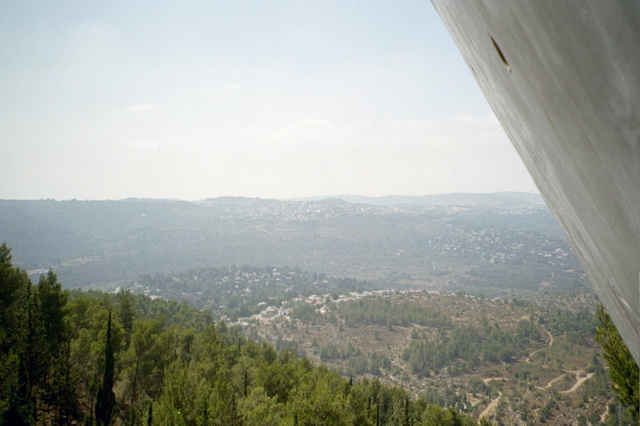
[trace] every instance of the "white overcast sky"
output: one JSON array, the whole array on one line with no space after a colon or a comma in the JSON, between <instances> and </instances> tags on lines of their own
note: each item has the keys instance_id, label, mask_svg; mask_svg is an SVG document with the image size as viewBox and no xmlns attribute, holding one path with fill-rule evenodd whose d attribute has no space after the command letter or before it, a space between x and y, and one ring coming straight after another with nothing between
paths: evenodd
<instances>
[{"instance_id":1,"label":"white overcast sky","mask_svg":"<svg viewBox=\"0 0 640 426\"><path fill-rule=\"evenodd\" d=\"M147 1L4 1L0 2L0 199L118 199L130 197L196 199L223 196L278 198L348 194L370 195L417 195L458 192L537 191L521 161L502 130L431 3L427 1Z\"/></svg>"}]
</instances>

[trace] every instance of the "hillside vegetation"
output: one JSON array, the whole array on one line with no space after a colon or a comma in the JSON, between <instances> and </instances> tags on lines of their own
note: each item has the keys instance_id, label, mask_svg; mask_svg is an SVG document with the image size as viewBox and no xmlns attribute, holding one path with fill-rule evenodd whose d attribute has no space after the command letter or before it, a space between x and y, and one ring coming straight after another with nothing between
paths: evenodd
<instances>
[{"instance_id":1,"label":"hillside vegetation","mask_svg":"<svg viewBox=\"0 0 640 426\"><path fill-rule=\"evenodd\" d=\"M53 272L42 276L34 286L24 272L12 265L9 249L4 244L0 248L0 395L0 424L32 424L235 425L277 424L304 425L331 424L428 424L475 425L471 417L429 403L422 399L411 399L403 389L384 385L377 379L347 380L323 366L315 366L307 359L287 350L277 353L271 345L248 340L236 329L214 321L210 314L191 308L186 304L122 292L116 295L98 292L64 291Z\"/></svg>"},{"instance_id":2,"label":"hillside vegetation","mask_svg":"<svg viewBox=\"0 0 640 426\"><path fill-rule=\"evenodd\" d=\"M596 298L556 222L539 198L530 194L454 195L431 197L384 197L376 200L358 198L280 201L243 198L218 198L195 203L166 200L76 201L0 201L0 239L14 247L12 258L6 245L0 247L0 419L9 424L41 423L194 424L469 424L493 422L500 424L614 424L631 420L610 384L603 352L594 342ZM611 369L620 377L627 364Z\"/></svg>"},{"instance_id":3,"label":"hillside vegetation","mask_svg":"<svg viewBox=\"0 0 640 426\"><path fill-rule=\"evenodd\" d=\"M281 315L258 315L245 319L245 334L272 342L278 347L293 347L316 362L321 362L346 377L377 379L391 386L401 386L414 396L445 407L452 407L473 417L503 424L615 424L620 417L626 425L633 420L626 414L618 415L617 396L612 392L601 347L594 342L596 298L590 293L559 294L531 299L489 300L463 294L440 294L421 291L397 292L379 291L333 297L310 297L289 309L280 309Z\"/></svg>"}]
</instances>

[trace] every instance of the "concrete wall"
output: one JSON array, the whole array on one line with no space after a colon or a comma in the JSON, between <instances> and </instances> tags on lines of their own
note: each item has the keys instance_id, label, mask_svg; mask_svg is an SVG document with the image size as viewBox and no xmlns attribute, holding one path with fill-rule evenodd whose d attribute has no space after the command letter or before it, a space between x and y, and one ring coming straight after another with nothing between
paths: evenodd
<instances>
[{"instance_id":1,"label":"concrete wall","mask_svg":"<svg viewBox=\"0 0 640 426\"><path fill-rule=\"evenodd\" d=\"M640 2L633 0L546 1L432 0L435 6L497 116L547 202L566 232L568 238L589 276L590 280L635 358L640 363L639 313L640 263Z\"/></svg>"}]
</instances>

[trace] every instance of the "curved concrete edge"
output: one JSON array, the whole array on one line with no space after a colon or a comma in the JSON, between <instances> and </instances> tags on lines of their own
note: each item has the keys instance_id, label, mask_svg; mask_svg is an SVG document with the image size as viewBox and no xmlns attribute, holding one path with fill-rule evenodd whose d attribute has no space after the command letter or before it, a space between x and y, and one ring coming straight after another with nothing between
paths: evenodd
<instances>
[{"instance_id":1,"label":"curved concrete edge","mask_svg":"<svg viewBox=\"0 0 640 426\"><path fill-rule=\"evenodd\" d=\"M593 286L615 323L637 362L640 363L640 79L640 1L544 1L516 2L431 0L436 8L508 136L531 174L541 193L561 225L587 273Z\"/></svg>"}]
</instances>

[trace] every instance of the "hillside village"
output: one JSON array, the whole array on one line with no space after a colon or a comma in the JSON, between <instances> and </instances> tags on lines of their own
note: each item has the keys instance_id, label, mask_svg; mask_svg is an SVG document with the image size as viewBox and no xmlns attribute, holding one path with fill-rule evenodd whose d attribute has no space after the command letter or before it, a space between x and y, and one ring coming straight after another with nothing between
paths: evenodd
<instances>
[{"instance_id":1,"label":"hillside village","mask_svg":"<svg viewBox=\"0 0 640 426\"><path fill-rule=\"evenodd\" d=\"M489 297L511 297L505 290L517 287L521 291L539 291L541 285L564 290L585 288L587 280L556 222L544 205L525 203L456 206L411 204L411 199L393 205L354 203L333 199L309 201L238 198L217 198L194 203L165 200L77 201L0 201L1 229L7 241L16 247L16 264L35 275L51 268L72 288L111 288L125 281L139 281L142 276L161 273L165 275L205 265L221 266L250 265L281 268L287 265L318 273L378 283L385 288L420 288L483 293ZM143 290L152 295L177 298L182 295L162 294L163 288L145 284ZM201 290L186 288L180 291L191 295ZM67 217L72 217L75 229L69 228ZM45 249L55 242L56 252ZM36 241L40 244L25 245L27 241Z\"/></svg>"},{"instance_id":2,"label":"hillside village","mask_svg":"<svg viewBox=\"0 0 640 426\"><path fill-rule=\"evenodd\" d=\"M344 302L354 301L365 297L388 296L395 294L418 293L423 293L423 291L417 290L404 290L400 291L394 290L371 290L373 291L351 292L345 295L337 295L337 298L333 299L336 295L329 294L317 295L313 294L306 297L298 297L291 299L291 301L283 301L281 307L273 306L267 306L267 302L260 302L258 306L265 308L259 313L247 318L240 318L235 322L229 324L236 325L244 327L256 322L270 322L276 319L281 318L291 320L292 307L297 304L305 303L313 307L316 312L322 315L327 314L327 303L333 303L338 304ZM228 320L228 317L223 316L221 320ZM220 310L226 307L219 306Z\"/></svg>"}]
</instances>

